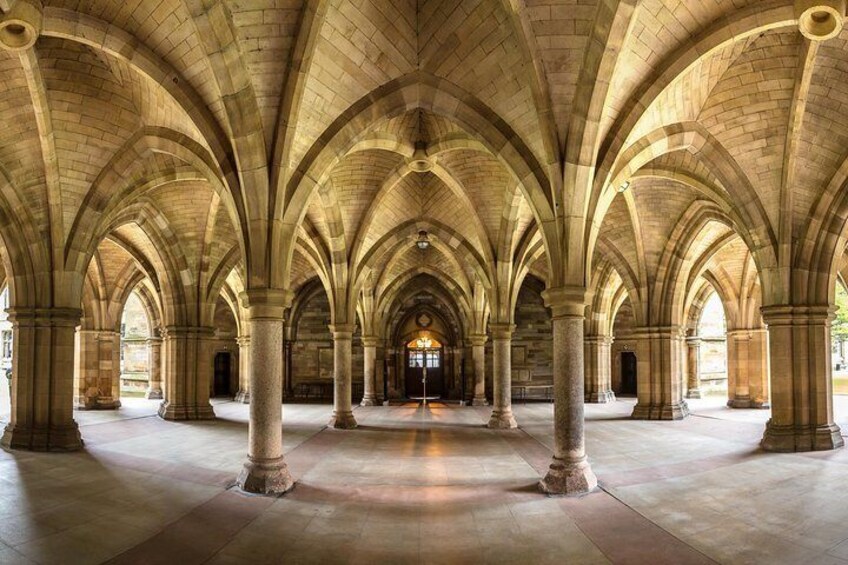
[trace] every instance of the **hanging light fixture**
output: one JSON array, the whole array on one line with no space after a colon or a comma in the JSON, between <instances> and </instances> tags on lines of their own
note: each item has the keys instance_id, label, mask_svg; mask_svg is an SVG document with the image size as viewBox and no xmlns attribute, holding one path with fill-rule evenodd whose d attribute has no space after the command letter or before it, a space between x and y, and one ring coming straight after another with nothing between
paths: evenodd
<instances>
[{"instance_id":1,"label":"hanging light fixture","mask_svg":"<svg viewBox=\"0 0 848 565\"><path fill-rule=\"evenodd\" d=\"M430 245L430 242L427 231L421 230L418 235L418 239L416 241L416 245L419 249L423 251L428 249Z\"/></svg>"}]
</instances>

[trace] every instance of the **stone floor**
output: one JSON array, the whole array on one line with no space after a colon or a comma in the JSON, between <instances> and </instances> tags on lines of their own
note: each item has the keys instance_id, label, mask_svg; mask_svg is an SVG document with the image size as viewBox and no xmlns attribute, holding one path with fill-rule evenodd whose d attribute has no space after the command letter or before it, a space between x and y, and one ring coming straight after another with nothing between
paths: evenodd
<instances>
[{"instance_id":1,"label":"stone floor","mask_svg":"<svg viewBox=\"0 0 848 565\"><path fill-rule=\"evenodd\" d=\"M288 563L848 563L848 451L795 455L765 454L756 448L768 411L732 411L710 399L691 402L696 416L681 422L639 422L627 420L633 400L586 408L589 456L604 489L581 499L546 498L534 487L550 458L552 406L544 403L515 406L522 430L492 431L483 428L488 409L435 405L425 411L415 406L358 408L359 430L339 431L324 428L331 407L322 405L285 405L284 412L286 459L299 482L294 491L280 500L245 496L228 487L245 457L247 405L216 403L217 422L169 423L155 417L156 402L129 399L119 412L78 412L87 450L72 454L0 453L0 563L214 563L223 564Z\"/></svg>"}]
</instances>

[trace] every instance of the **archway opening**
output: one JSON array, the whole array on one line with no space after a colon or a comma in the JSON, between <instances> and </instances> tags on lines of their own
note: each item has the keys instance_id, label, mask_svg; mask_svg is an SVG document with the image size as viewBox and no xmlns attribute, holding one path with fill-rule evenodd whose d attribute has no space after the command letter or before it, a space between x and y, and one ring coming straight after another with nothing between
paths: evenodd
<instances>
[{"instance_id":1,"label":"archway opening","mask_svg":"<svg viewBox=\"0 0 848 565\"><path fill-rule=\"evenodd\" d=\"M130 294L123 310L120 329L120 397L144 397L150 383L149 340L151 336L151 323L145 307L137 291L133 290Z\"/></svg>"},{"instance_id":2,"label":"archway opening","mask_svg":"<svg viewBox=\"0 0 848 565\"><path fill-rule=\"evenodd\" d=\"M612 328L613 343L611 347L611 388L617 397L635 397L637 393L637 366L636 343L633 337L633 333L635 325L635 318L629 298L626 298L614 314Z\"/></svg>"},{"instance_id":3,"label":"archway opening","mask_svg":"<svg viewBox=\"0 0 848 565\"><path fill-rule=\"evenodd\" d=\"M3 377L0 387L0 421L8 421L11 414L11 379L12 373L13 331L12 324L8 319L7 309L9 306L9 291L8 286L4 286L0 295L0 371Z\"/></svg>"},{"instance_id":4,"label":"archway opening","mask_svg":"<svg viewBox=\"0 0 848 565\"><path fill-rule=\"evenodd\" d=\"M701 394L706 396L728 398L728 364L726 319L723 305L719 295L713 291L705 303L698 321L697 336L700 341L699 351L700 383Z\"/></svg>"},{"instance_id":5,"label":"archway opening","mask_svg":"<svg viewBox=\"0 0 848 565\"><path fill-rule=\"evenodd\" d=\"M848 291L840 277L836 282L835 297L835 316L831 326L831 357L833 380L834 410L834 419L840 423L848 422Z\"/></svg>"}]
</instances>

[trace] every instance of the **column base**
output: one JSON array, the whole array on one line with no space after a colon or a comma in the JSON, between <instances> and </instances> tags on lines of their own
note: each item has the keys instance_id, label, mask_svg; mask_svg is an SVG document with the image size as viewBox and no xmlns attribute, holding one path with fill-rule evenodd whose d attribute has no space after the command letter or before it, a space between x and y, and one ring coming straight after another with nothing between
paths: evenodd
<instances>
[{"instance_id":1,"label":"column base","mask_svg":"<svg viewBox=\"0 0 848 565\"><path fill-rule=\"evenodd\" d=\"M250 393L243 391L239 391L234 398L234 402L245 404L250 404Z\"/></svg>"},{"instance_id":2,"label":"column base","mask_svg":"<svg viewBox=\"0 0 848 565\"><path fill-rule=\"evenodd\" d=\"M487 425L488 428L493 429L513 429L518 427L517 423L511 410L501 411L503 410L494 410Z\"/></svg>"},{"instance_id":3,"label":"column base","mask_svg":"<svg viewBox=\"0 0 848 565\"><path fill-rule=\"evenodd\" d=\"M668 420L668 421L684 419L690 415L688 405L684 400L677 403L658 405L646 405L637 403L631 416L632 419L643 420Z\"/></svg>"},{"instance_id":4,"label":"column base","mask_svg":"<svg viewBox=\"0 0 848 565\"><path fill-rule=\"evenodd\" d=\"M145 399L156 400L160 400L164 398L162 389L161 388L157 389L148 389L145 394Z\"/></svg>"},{"instance_id":5,"label":"column base","mask_svg":"<svg viewBox=\"0 0 848 565\"><path fill-rule=\"evenodd\" d=\"M341 412L341 413L334 411L333 415L329 421L328 426L337 429L355 429L358 425L352 412Z\"/></svg>"},{"instance_id":6,"label":"column base","mask_svg":"<svg viewBox=\"0 0 848 565\"><path fill-rule=\"evenodd\" d=\"M216 417L213 409L211 405L176 405L166 400L160 406L158 413L159 417L165 420L175 421L198 420L214 420Z\"/></svg>"},{"instance_id":7,"label":"column base","mask_svg":"<svg viewBox=\"0 0 848 565\"><path fill-rule=\"evenodd\" d=\"M245 492L269 496L280 496L291 490L294 485L294 481L290 474L283 457L269 460L258 460L250 459L244 466L237 479L237 486Z\"/></svg>"},{"instance_id":8,"label":"column base","mask_svg":"<svg viewBox=\"0 0 848 565\"><path fill-rule=\"evenodd\" d=\"M474 397L471 402L472 407L473 406L487 406L489 405L487 400L486 397Z\"/></svg>"},{"instance_id":9,"label":"column base","mask_svg":"<svg viewBox=\"0 0 848 565\"><path fill-rule=\"evenodd\" d=\"M752 402L749 396L737 396L732 398L727 401L727 407L735 409L747 409L751 407Z\"/></svg>"},{"instance_id":10,"label":"column base","mask_svg":"<svg viewBox=\"0 0 848 565\"><path fill-rule=\"evenodd\" d=\"M774 424L771 418L767 423L761 445L764 450L774 452L797 452L834 450L844 446L844 441L841 435L840 428L835 424L820 426L811 426L797 427L792 425L784 426Z\"/></svg>"},{"instance_id":11,"label":"column base","mask_svg":"<svg viewBox=\"0 0 848 565\"><path fill-rule=\"evenodd\" d=\"M74 409L83 411L94 410L116 410L121 407L121 403L119 399L114 399L111 397L89 397L85 398L79 398L75 400Z\"/></svg>"},{"instance_id":12,"label":"column base","mask_svg":"<svg viewBox=\"0 0 848 565\"><path fill-rule=\"evenodd\" d=\"M546 476L539 483L540 490L549 495L572 496L582 495L591 492L596 489L598 484L597 479L588 462L585 458L579 462L570 462L554 457Z\"/></svg>"},{"instance_id":13,"label":"column base","mask_svg":"<svg viewBox=\"0 0 848 565\"><path fill-rule=\"evenodd\" d=\"M700 389L696 388L695 388L688 390L685 396L685 398L690 399L701 399L702 395Z\"/></svg>"},{"instance_id":14,"label":"column base","mask_svg":"<svg viewBox=\"0 0 848 565\"><path fill-rule=\"evenodd\" d=\"M360 404L362 406L375 406L379 405L379 403L378 399L374 396L369 397L365 396L362 400Z\"/></svg>"},{"instance_id":15,"label":"column base","mask_svg":"<svg viewBox=\"0 0 848 565\"><path fill-rule=\"evenodd\" d=\"M610 403L616 401L614 392L610 391L605 391L601 392L595 392L587 394L585 398L585 403L602 404Z\"/></svg>"},{"instance_id":16,"label":"column base","mask_svg":"<svg viewBox=\"0 0 848 565\"><path fill-rule=\"evenodd\" d=\"M7 424L0 443L4 448L18 450L65 452L75 451L81 449L84 443L81 437L77 423L73 421L69 425L44 428L32 428Z\"/></svg>"}]
</instances>

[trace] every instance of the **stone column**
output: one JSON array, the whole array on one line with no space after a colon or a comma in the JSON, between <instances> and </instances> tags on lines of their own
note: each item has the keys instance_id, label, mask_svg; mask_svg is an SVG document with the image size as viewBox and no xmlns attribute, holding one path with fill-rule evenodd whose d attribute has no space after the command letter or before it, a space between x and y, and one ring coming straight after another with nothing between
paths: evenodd
<instances>
[{"instance_id":1,"label":"stone column","mask_svg":"<svg viewBox=\"0 0 848 565\"><path fill-rule=\"evenodd\" d=\"M214 329L209 327L193 327L167 326L163 332L162 352L163 360L163 378L165 382L165 398L159 409L159 416L167 420L196 420L215 419L215 414L209 401L213 367L212 340L214 336Z\"/></svg>"},{"instance_id":2,"label":"stone column","mask_svg":"<svg viewBox=\"0 0 848 565\"><path fill-rule=\"evenodd\" d=\"M768 332L764 327L748 330L750 337L748 364L749 393L751 400L750 409L770 409L770 403Z\"/></svg>"},{"instance_id":3,"label":"stone column","mask_svg":"<svg viewBox=\"0 0 848 565\"><path fill-rule=\"evenodd\" d=\"M248 492L271 495L279 495L291 489L294 483L283 457L282 434L283 339L285 306L288 300L288 293L277 290L249 290L241 296L247 310L250 330L249 351L249 389L251 396L249 411L248 459L237 480L238 487Z\"/></svg>"},{"instance_id":4,"label":"stone column","mask_svg":"<svg viewBox=\"0 0 848 565\"><path fill-rule=\"evenodd\" d=\"M378 402L376 388L377 388L376 377L376 349L378 341L376 337L363 337L362 341L364 353L364 391L363 398L361 402L361 406L376 406Z\"/></svg>"},{"instance_id":5,"label":"stone column","mask_svg":"<svg viewBox=\"0 0 848 565\"><path fill-rule=\"evenodd\" d=\"M493 342L493 411L488 424L488 428L499 429L507 429L516 428L517 424L511 408L511 338L515 329L515 325L505 324L490 324Z\"/></svg>"},{"instance_id":6,"label":"stone column","mask_svg":"<svg viewBox=\"0 0 848 565\"><path fill-rule=\"evenodd\" d=\"M688 406L683 398L682 350L684 337L680 327L674 326L667 327L642 327L634 329L633 338L636 342L637 370L638 377L637 388L638 401L632 414L633 419L668 420L677 420L685 418L689 415Z\"/></svg>"},{"instance_id":7,"label":"stone column","mask_svg":"<svg viewBox=\"0 0 848 565\"><path fill-rule=\"evenodd\" d=\"M586 336L585 341L585 368L586 382L585 401L591 403L607 403L616 401L611 385L611 347L613 340L610 336Z\"/></svg>"},{"instance_id":8,"label":"stone column","mask_svg":"<svg viewBox=\"0 0 848 565\"><path fill-rule=\"evenodd\" d=\"M844 442L833 416L831 352L831 322L834 311L826 306L796 306L785 305L764 307L761 311L768 330L772 394L772 416L767 425L761 444L766 451L793 452L834 449L843 446Z\"/></svg>"},{"instance_id":9,"label":"stone column","mask_svg":"<svg viewBox=\"0 0 848 565\"><path fill-rule=\"evenodd\" d=\"M329 426L339 429L351 429L357 426L352 410L352 337L354 329L352 325L335 325L330 327L334 341L334 411Z\"/></svg>"},{"instance_id":10,"label":"stone column","mask_svg":"<svg viewBox=\"0 0 848 565\"><path fill-rule=\"evenodd\" d=\"M472 346L472 359L474 378L472 406L487 406L488 404L485 392L485 344L488 337L484 334L476 334L470 336L469 340Z\"/></svg>"},{"instance_id":11,"label":"stone column","mask_svg":"<svg viewBox=\"0 0 848 565\"><path fill-rule=\"evenodd\" d=\"M768 407L768 381L766 357L767 353L767 340L766 331L762 329L740 329L727 332L728 374L728 400L727 405L732 408L759 408Z\"/></svg>"},{"instance_id":12,"label":"stone column","mask_svg":"<svg viewBox=\"0 0 848 565\"><path fill-rule=\"evenodd\" d=\"M156 335L147 339L148 351L149 386L144 396L148 399L163 399L163 395L161 373L161 368L162 362L161 357L162 339Z\"/></svg>"},{"instance_id":13,"label":"stone column","mask_svg":"<svg viewBox=\"0 0 848 565\"><path fill-rule=\"evenodd\" d=\"M69 451L81 448L82 444L78 426L73 417L75 328L80 323L81 311L76 309L48 308L44 309L10 308L7 316L13 327L13 355L11 403L11 416L2 438L2 444L5 448L44 451Z\"/></svg>"},{"instance_id":14,"label":"stone column","mask_svg":"<svg viewBox=\"0 0 848 565\"><path fill-rule=\"evenodd\" d=\"M597 480L586 457L584 430L584 332L585 290L561 288L546 291L543 295L548 306L552 311L554 396L555 401L554 418L554 432L555 442L553 459L547 474L539 484L542 491L550 494L575 495L589 492L597 488Z\"/></svg>"},{"instance_id":15,"label":"stone column","mask_svg":"<svg viewBox=\"0 0 848 565\"><path fill-rule=\"evenodd\" d=\"M246 404L250 404L250 343L251 339L249 335L247 336L238 336L237 341L239 349L239 390L234 398L235 402Z\"/></svg>"},{"instance_id":16,"label":"stone column","mask_svg":"<svg viewBox=\"0 0 848 565\"><path fill-rule=\"evenodd\" d=\"M89 330L77 329L75 339L75 348L78 353L76 357L74 407L79 410L108 410L120 408L120 359L121 341L119 332L107 330Z\"/></svg>"},{"instance_id":17,"label":"stone column","mask_svg":"<svg viewBox=\"0 0 848 565\"><path fill-rule=\"evenodd\" d=\"M700 382L700 353L701 339L697 336L691 336L686 338L687 352L687 374L688 378L686 399L701 399Z\"/></svg>"}]
</instances>

